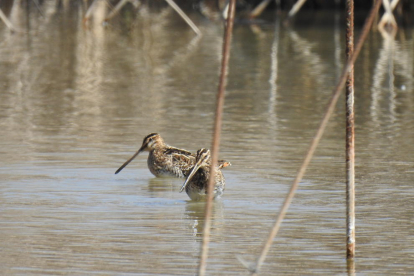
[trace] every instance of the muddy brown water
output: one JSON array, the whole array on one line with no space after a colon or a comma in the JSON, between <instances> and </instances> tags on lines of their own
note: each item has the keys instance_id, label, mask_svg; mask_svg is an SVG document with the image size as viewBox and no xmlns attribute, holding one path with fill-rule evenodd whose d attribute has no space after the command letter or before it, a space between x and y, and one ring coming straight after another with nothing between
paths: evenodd
<instances>
[{"instance_id":1,"label":"muddy brown water","mask_svg":"<svg viewBox=\"0 0 414 276\"><path fill-rule=\"evenodd\" d=\"M131 26L117 18L106 29L99 24L99 10L86 29L82 27L81 9L66 12L47 0L42 6L44 17L15 6L10 15L11 21L25 32L11 35L4 25L0 25L0 128L0 266L2 275L191 275L196 272L203 222L204 203L191 202L185 193L178 193L183 179L153 178L146 166L146 153L139 156L117 176L114 171L138 149L145 134L159 132L169 144L194 151L202 147L210 147L221 51L222 27L220 23L207 21L198 14L191 15L205 36L199 38L170 10L153 13L143 8ZM255 260L283 201L323 113L343 62L344 35L334 15L327 15L329 26L297 24L287 29L272 20L259 26L235 25L224 114L220 157L233 163L224 172L227 182L225 195L213 205L212 237L207 271L208 275L248 275L237 259L238 254L248 261ZM414 72L414 29L401 29L395 40L386 40L378 33L371 34L356 66L356 273L362 275L388 275L414 273L414 187ZM342 97L313 160L300 186L263 267L263 275L346 275L345 244L344 101Z\"/></svg>"}]
</instances>

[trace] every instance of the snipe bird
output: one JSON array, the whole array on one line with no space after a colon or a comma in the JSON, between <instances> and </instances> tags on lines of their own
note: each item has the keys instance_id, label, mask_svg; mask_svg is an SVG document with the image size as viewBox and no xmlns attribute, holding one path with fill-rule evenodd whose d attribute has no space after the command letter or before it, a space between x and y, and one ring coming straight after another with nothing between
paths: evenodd
<instances>
[{"instance_id":1,"label":"snipe bird","mask_svg":"<svg viewBox=\"0 0 414 276\"><path fill-rule=\"evenodd\" d=\"M196 157L196 162L194 166L188 176L180 191L181 192L185 189L188 196L193 200L199 200L205 197L207 193L208 182L210 175L210 165L211 161L210 152L208 149L198 149ZM231 165L230 162L220 160L216 168L215 182L214 193L214 198L218 198L224 193L225 185L225 180L221 170L223 168Z\"/></svg>"},{"instance_id":2,"label":"snipe bird","mask_svg":"<svg viewBox=\"0 0 414 276\"><path fill-rule=\"evenodd\" d=\"M119 173L127 165L140 153L144 151L149 151L149 153L147 161L148 167L152 174L157 177L170 176L181 178L185 178L189 173L195 164L195 156L186 150L177 148L167 145L158 133L151 133L144 138L142 145L139 150L118 169L115 174Z\"/></svg>"}]
</instances>

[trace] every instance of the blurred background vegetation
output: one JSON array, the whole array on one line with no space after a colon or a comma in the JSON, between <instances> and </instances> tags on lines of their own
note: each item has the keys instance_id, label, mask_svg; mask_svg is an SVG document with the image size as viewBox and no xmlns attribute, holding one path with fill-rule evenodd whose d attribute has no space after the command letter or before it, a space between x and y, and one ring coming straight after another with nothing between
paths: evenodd
<instances>
[{"instance_id":1,"label":"blurred background vegetation","mask_svg":"<svg viewBox=\"0 0 414 276\"><path fill-rule=\"evenodd\" d=\"M279 8L284 11L289 11L299 0L237 0L237 16L242 16L247 14L260 4L266 3L266 10L274 10ZM226 0L174 0L183 10L197 10L206 15L210 13L219 12L224 9L228 1ZM341 9L345 9L345 0L306 0L301 9L308 10ZM394 12L400 22L404 24L411 24L413 21L411 14L414 9L414 1L410 0L400 0ZM125 3L121 12L125 12L143 5L147 6L154 9L161 8L168 5L166 1L162 0L130 0ZM40 8L43 3L48 1L42 0L6 0L0 2L0 7L7 15L14 4L26 3L27 7ZM55 3L60 7L67 8L83 5L86 9L94 0L59 0ZM355 1L354 5L356 10L368 10L372 5L372 1ZM106 0L109 6L115 6L124 0Z\"/></svg>"}]
</instances>

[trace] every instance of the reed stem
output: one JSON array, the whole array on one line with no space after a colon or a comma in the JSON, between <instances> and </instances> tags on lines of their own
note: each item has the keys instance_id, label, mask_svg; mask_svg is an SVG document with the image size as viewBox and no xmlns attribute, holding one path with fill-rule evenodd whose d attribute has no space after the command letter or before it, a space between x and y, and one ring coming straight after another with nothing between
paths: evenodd
<instances>
[{"instance_id":1,"label":"reed stem","mask_svg":"<svg viewBox=\"0 0 414 276\"><path fill-rule=\"evenodd\" d=\"M354 121L354 67L352 66L347 77L346 86L346 166L346 219L347 251L346 255L348 259L355 257L355 144ZM352 57L354 49L354 0L346 0L346 57L348 61Z\"/></svg>"},{"instance_id":2,"label":"reed stem","mask_svg":"<svg viewBox=\"0 0 414 276\"><path fill-rule=\"evenodd\" d=\"M250 12L249 17L251 19L255 18L261 14L266 8L270 3L273 0L263 0L260 4L256 6L256 8L252 9L254 10Z\"/></svg>"},{"instance_id":3,"label":"reed stem","mask_svg":"<svg viewBox=\"0 0 414 276\"><path fill-rule=\"evenodd\" d=\"M203 233L203 238L201 246L200 259L199 264L198 275L203 276L205 275L209 246L210 236L211 220L213 193L216 170L216 166L218 159L219 148L221 132L222 118L222 112L224 104L225 89L227 84L228 66L230 54L231 38L233 28L235 11L235 6L236 0L231 0L229 6L224 37L222 53L222 59L220 76L217 97L215 118L213 139L211 152L212 156L208 186L207 200L205 210L205 219Z\"/></svg>"},{"instance_id":4,"label":"reed stem","mask_svg":"<svg viewBox=\"0 0 414 276\"><path fill-rule=\"evenodd\" d=\"M360 36L353 54L351 55L342 71L341 75L337 84L333 91L331 98L324 116L307 152L303 162L292 185L288 194L287 195L279 213L264 245L260 255L254 268L248 268L252 273L252 275L257 275L259 272L269 251L274 239L276 236L284 217L297 189L299 183L303 177L319 142L324 132L328 122L334 110L339 97L343 88L344 88L348 74L352 68L360 52L373 23L375 17L381 5L381 0L375 0L368 17L365 22Z\"/></svg>"},{"instance_id":5,"label":"reed stem","mask_svg":"<svg viewBox=\"0 0 414 276\"><path fill-rule=\"evenodd\" d=\"M186 14L181 9L173 0L165 0L183 19L192 29L197 35L201 35L202 34L200 30L198 28Z\"/></svg>"}]
</instances>

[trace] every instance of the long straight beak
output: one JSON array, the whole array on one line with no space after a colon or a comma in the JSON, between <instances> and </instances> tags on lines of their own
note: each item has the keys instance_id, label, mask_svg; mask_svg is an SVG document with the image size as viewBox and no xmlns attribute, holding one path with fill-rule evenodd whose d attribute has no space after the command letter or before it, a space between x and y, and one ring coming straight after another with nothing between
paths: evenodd
<instances>
[{"instance_id":1,"label":"long straight beak","mask_svg":"<svg viewBox=\"0 0 414 276\"><path fill-rule=\"evenodd\" d=\"M180 190L180 193L185 189L188 183L194 175L198 170L200 167L200 163L202 162L198 161L200 162L197 162L188 176L185 181L183 185Z\"/></svg>"},{"instance_id":2,"label":"long straight beak","mask_svg":"<svg viewBox=\"0 0 414 276\"><path fill-rule=\"evenodd\" d=\"M143 151L146 145L142 145L140 149L129 159L114 173L117 174L132 161L137 155Z\"/></svg>"}]
</instances>

